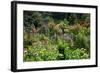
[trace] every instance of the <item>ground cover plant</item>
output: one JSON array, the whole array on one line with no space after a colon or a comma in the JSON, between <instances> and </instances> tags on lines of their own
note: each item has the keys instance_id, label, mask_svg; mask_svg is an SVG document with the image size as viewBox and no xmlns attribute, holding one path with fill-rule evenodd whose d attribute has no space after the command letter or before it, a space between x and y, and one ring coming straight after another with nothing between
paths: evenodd
<instances>
[{"instance_id":1,"label":"ground cover plant","mask_svg":"<svg viewBox=\"0 0 100 73\"><path fill-rule=\"evenodd\" d=\"M24 46L23 50L23 60L24 62L37 61L45 61L62 60L72 60L85 59L89 59L90 57L90 14L86 13L71 13L55 12L51 12L33 11L24 11L23 14L23 24L24 22L23 35L24 35L23 42Z\"/></svg>"}]
</instances>

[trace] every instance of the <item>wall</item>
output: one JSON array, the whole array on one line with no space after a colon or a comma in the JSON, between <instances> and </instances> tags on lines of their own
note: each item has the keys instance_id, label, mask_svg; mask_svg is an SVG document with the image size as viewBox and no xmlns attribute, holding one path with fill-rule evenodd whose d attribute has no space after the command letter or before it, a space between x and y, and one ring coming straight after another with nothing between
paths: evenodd
<instances>
[{"instance_id":1,"label":"wall","mask_svg":"<svg viewBox=\"0 0 100 73\"><path fill-rule=\"evenodd\" d=\"M11 41L10 36L10 28L11 30L10 25L10 20L11 22L10 17L11 17L10 14L10 4L11 0L0 0L0 73L11 73L10 68L10 50L11 52L10 47L10 39ZM88 73L86 72L91 73L99 73L100 69L100 67L96 68L89 68L71 69L57 70L43 71L37 71L33 73L47 73L47 72L50 73L63 73L61 72L66 73ZM65 3L74 4L72 3L77 4L84 4L93 5L97 5L99 4L99 10L100 8L100 3L97 1L99 0L29 0L32 1L36 1L51 2ZM99 30L98 31L99 33L100 29L100 25L98 25ZM100 50L98 50L99 54L100 56ZM97 19L100 19L100 15L99 13L99 18ZM33 72L25 72L27 73L31 73ZM99 36L100 38L100 33ZM100 40L99 38L98 40ZM100 61L100 57L99 60ZM98 63L100 64L100 62ZM100 10L99 11L100 13Z\"/></svg>"}]
</instances>

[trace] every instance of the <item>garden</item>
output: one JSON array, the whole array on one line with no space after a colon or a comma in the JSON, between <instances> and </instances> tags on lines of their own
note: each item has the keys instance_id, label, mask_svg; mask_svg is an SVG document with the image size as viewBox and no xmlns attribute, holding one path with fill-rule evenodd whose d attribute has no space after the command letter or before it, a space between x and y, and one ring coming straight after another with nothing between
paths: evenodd
<instances>
[{"instance_id":1,"label":"garden","mask_svg":"<svg viewBox=\"0 0 100 73\"><path fill-rule=\"evenodd\" d=\"M90 57L90 14L86 13L74 13L58 12L54 12L36 11L23 11L23 26L24 24L23 33L23 52L23 60L24 62L45 61L65 60L72 60L89 59Z\"/></svg>"}]
</instances>

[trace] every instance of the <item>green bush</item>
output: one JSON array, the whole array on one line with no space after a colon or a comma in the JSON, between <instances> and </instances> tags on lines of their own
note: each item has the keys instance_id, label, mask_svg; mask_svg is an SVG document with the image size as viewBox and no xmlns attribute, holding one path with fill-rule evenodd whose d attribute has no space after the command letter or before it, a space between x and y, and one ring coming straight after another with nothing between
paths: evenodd
<instances>
[{"instance_id":1,"label":"green bush","mask_svg":"<svg viewBox=\"0 0 100 73\"><path fill-rule=\"evenodd\" d=\"M90 39L89 35L90 33L88 28L82 28L78 33L76 36L74 44L76 48L86 48L89 52L90 46Z\"/></svg>"},{"instance_id":2,"label":"green bush","mask_svg":"<svg viewBox=\"0 0 100 73\"><path fill-rule=\"evenodd\" d=\"M42 45L42 44L38 42L32 46L28 46L27 51L24 55L24 60L27 61L43 61L56 60L59 54L58 49L57 51L57 46L49 44L47 45Z\"/></svg>"},{"instance_id":3,"label":"green bush","mask_svg":"<svg viewBox=\"0 0 100 73\"><path fill-rule=\"evenodd\" d=\"M74 49L76 50L70 49L65 49L64 55L65 53L65 59L71 60L72 59L85 59L89 58L89 54L87 53L85 53L87 52L83 50L85 49Z\"/></svg>"}]
</instances>

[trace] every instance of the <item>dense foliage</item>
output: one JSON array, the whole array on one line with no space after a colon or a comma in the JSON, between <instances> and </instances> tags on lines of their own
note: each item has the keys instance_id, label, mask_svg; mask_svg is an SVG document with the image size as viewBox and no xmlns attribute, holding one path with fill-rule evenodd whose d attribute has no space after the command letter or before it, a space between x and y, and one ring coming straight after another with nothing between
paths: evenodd
<instances>
[{"instance_id":1,"label":"dense foliage","mask_svg":"<svg viewBox=\"0 0 100 73\"><path fill-rule=\"evenodd\" d=\"M69 13L51 12L46 12L28 11L24 11L24 33L23 31L24 37L24 61L42 61L59 60L64 60L81 59L86 59L90 58L90 14L84 13Z\"/></svg>"}]
</instances>

